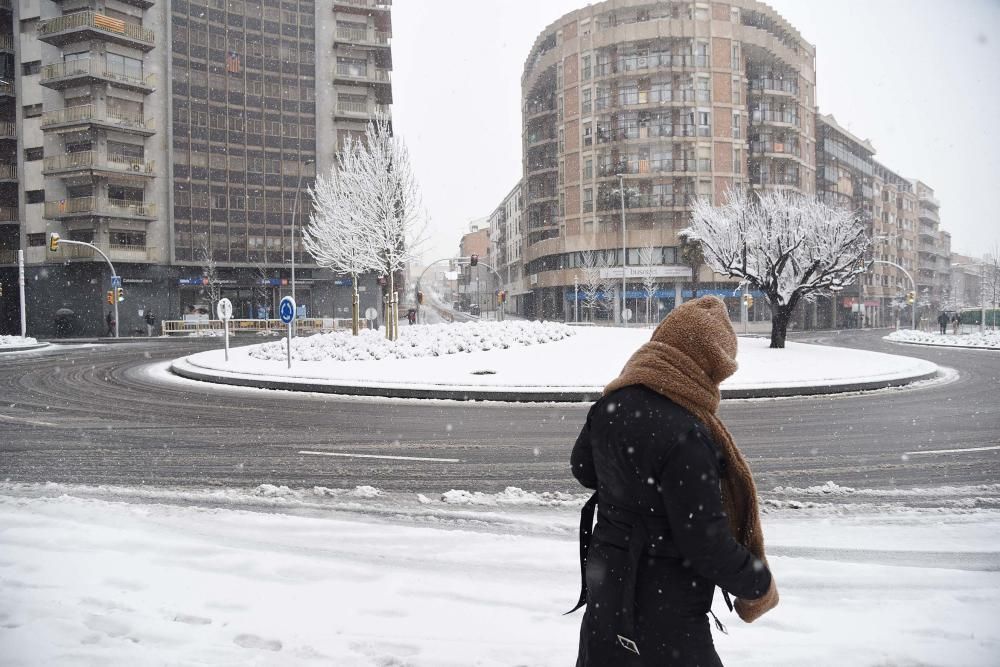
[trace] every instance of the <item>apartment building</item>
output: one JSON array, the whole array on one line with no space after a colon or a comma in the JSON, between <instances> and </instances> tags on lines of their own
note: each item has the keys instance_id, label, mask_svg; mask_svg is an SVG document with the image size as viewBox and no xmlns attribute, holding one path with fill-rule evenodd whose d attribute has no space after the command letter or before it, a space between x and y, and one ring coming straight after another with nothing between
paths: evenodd
<instances>
[{"instance_id":1,"label":"apartment building","mask_svg":"<svg viewBox=\"0 0 1000 667\"><path fill-rule=\"evenodd\" d=\"M291 291L291 263L296 261L296 298L309 315L332 317L350 305L349 282L315 266L301 245L301 230L308 215L307 189L318 170L330 169L339 143L350 133L363 133L367 120L391 105L391 0L338 0L333 2L252 0L106 0L78 2L70 0L14 1L17 133L22 143L16 151L22 177L16 186L16 220L0 239L0 266L4 249L25 248L30 282L43 286L28 292L29 331L50 336L55 309L68 308L76 314L81 334L101 331L110 271L102 257L88 248L66 244L55 254L47 249L48 233L96 245L113 262L127 294L120 310L123 334L141 325L140 310L152 309L161 320L203 310L210 303L206 282L233 301L236 317L273 313L278 300ZM378 301L374 279L368 279L371 305Z\"/></svg>"},{"instance_id":2,"label":"apartment building","mask_svg":"<svg viewBox=\"0 0 1000 667\"><path fill-rule=\"evenodd\" d=\"M681 261L679 233L688 223L691 202L701 196L721 204L729 187L782 188L809 194L815 190L815 48L768 5L749 0L718 2L607 0L565 15L542 31L529 54L522 77L524 237L525 315L563 318L571 314L582 251L595 250L619 277L626 275L626 306L636 312L645 307L638 274L651 271L662 284L657 304L666 311L691 294L692 271ZM726 299L735 315L740 311L731 282L706 272L699 294L714 293ZM642 248L653 247L653 266L638 270ZM616 294L607 317L617 319L621 294Z\"/></svg>"},{"instance_id":3,"label":"apartment building","mask_svg":"<svg viewBox=\"0 0 1000 667\"><path fill-rule=\"evenodd\" d=\"M528 292L523 288L522 273L523 266L522 257L523 241L521 221L523 202L520 181L504 198L489 218L490 236L490 253L491 263L503 278L503 289L507 295L506 312L523 314L525 296Z\"/></svg>"}]
</instances>

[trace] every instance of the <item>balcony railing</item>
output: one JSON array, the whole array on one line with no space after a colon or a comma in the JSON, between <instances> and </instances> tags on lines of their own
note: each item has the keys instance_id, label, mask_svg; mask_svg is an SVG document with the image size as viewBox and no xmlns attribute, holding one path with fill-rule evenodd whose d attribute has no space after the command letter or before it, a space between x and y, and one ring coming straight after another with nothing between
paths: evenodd
<instances>
[{"instance_id":1,"label":"balcony railing","mask_svg":"<svg viewBox=\"0 0 1000 667\"><path fill-rule=\"evenodd\" d=\"M42 69L41 81L43 85L57 80L87 76L99 78L135 87L151 89L155 86L155 76L151 74L145 76L141 74L129 73L109 67L106 61L96 58L88 58L72 61L45 65Z\"/></svg>"},{"instance_id":2,"label":"balcony railing","mask_svg":"<svg viewBox=\"0 0 1000 667\"><path fill-rule=\"evenodd\" d=\"M6 207L0 207L0 222L9 222L18 220L18 209L15 207L4 206Z\"/></svg>"},{"instance_id":3,"label":"balcony railing","mask_svg":"<svg viewBox=\"0 0 1000 667\"><path fill-rule=\"evenodd\" d=\"M16 129L16 124L12 122L0 122L0 139L7 139L16 138L17 134Z\"/></svg>"},{"instance_id":4,"label":"balcony railing","mask_svg":"<svg viewBox=\"0 0 1000 667\"><path fill-rule=\"evenodd\" d=\"M0 95L14 95L14 87L12 83L7 81L0 81Z\"/></svg>"},{"instance_id":5,"label":"balcony railing","mask_svg":"<svg viewBox=\"0 0 1000 667\"><path fill-rule=\"evenodd\" d=\"M336 40L347 42L383 45L389 45L390 33L383 31L371 30L356 28L336 28Z\"/></svg>"},{"instance_id":6,"label":"balcony railing","mask_svg":"<svg viewBox=\"0 0 1000 667\"><path fill-rule=\"evenodd\" d=\"M799 91L797 82L793 79L776 79L765 78L761 79L750 79L749 86L752 91L758 92L797 95Z\"/></svg>"},{"instance_id":7,"label":"balcony railing","mask_svg":"<svg viewBox=\"0 0 1000 667\"><path fill-rule=\"evenodd\" d=\"M755 110L751 112L751 121L753 124L764 123L781 123L790 125L799 126L799 117L796 113L767 110Z\"/></svg>"},{"instance_id":8,"label":"balcony railing","mask_svg":"<svg viewBox=\"0 0 1000 667\"><path fill-rule=\"evenodd\" d=\"M779 154L800 157L800 152L798 144L788 142L756 141L751 141L750 146L751 152L758 155L762 153Z\"/></svg>"},{"instance_id":9,"label":"balcony railing","mask_svg":"<svg viewBox=\"0 0 1000 667\"><path fill-rule=\"evenodd\" d=\"M336 73L338 77L369 81L373 81L377 83L390 83L391 79L391 70L380 68L367 68L363 71L361 71L349 66L338 65L336 69Z\"/></svg>"},{"instance_id":10,"label":"balcony railing","mask_svg":"<svg viewBox=\"0 0 1000 667\"><path fill-rule=\"evenodd\" d=\"M338 101L336 108L338 114L366 116L373 116L377 113L389 115L391 109L388 105L377 105L361 102L350 102Z\"/></svg>"},{"instance_id":11,"label":"balcony railing","mask_svg":"<svg viewBox=\"0 0 1000 667\"><path fill-rule=\"evenodd\" d=\"M4 249L0 249L0 264L13 264L17 263L17 250L2 248Z\"/></svg>"},{"instance_id":12,"label":"balcony railing","mask_svg":"<svg viewBox=\"0 0 1000 667\"><path fill-rule=\"evenodd\" d=\"M79 105L45 112L42 117L42 127L65 124L94 122L123 127L152 131L154 126L153 119L146 119L140 114L108 109L102 113L92 105Z\"/></svg>"},{"instance_id":13,"label":"balcony railing","mask_svg":"<svg viewBox=\"0 0 1000 667\"><path fill-rule=\"evenodd\" d=\"M14 41L12 35L6 34L0 34L0 50L13 50L14 46Z\"/></svg>"},{"instance_id":14,"label":"balcony railing","mask_svg":"<svg viewBox=\"0 0 1000 667\"><path fill-rule=\"evenodd\" d=\"M101 169L149 175L153 174L155 170L155 162L129 156L114 154L103 154L96 151L83 151L45 157L43 163L43 172L52 172L83 169Z\"/></svg>"},{"instance_id":15,"label":"balcony railing","mask_svg":"<svg viewBox=\"0 0 1000 667\"><path fill-rule=\"evenodd\" d=\"M129 261L154 261L155 248L139 245L129 245L110 243L93 243L112 260ZM100 258L93 248L68 244L59 246L59 258L64 259L85 259Z\"/></svg>"},{"instance_id":16,"label":"balcony railing","mask_svg":"<svg viewBox=\"0 0 1000 667\"><path fill-rule=\"evenodd\" d=\"M131 217L156 217L156 205L151 203L105 198L96 198L92 196L86 196L53 201L45 202L45 218L56 218L88 214Z\"/></svg>"},{"instance_id":17,"label":"balcony railing","mask_svg":"<svg viewBox=\"0 0 1000 667\"><path fill-rule=\"evenodd\" d=\"M13 164L4 164L0 163L0 180L10 180L17 179L17 166Z\"/></svg>"},{"instance_id":18,"label":"balcony railing","mask_svg":"<svg viewBox=\"0 0 1000 667\"><path fill-rule=\"evenodd\" d=\"M391 0L334 0L334 5L345 5L370 9L389 10L392 4Z\"/></svg>"},{"instance_id":19,"label":"balcony railing","mask_svg":"<svg viewBox=\"0 0 1000 667\"><path fill-rule=\"evenodd\" d=\"M155 34L153 30L99 13L90 11L63 15L40 23L38 27L39 38L49 37L66 31L85 30L91 30L116 38L123 37L151 47L155 46Z\"/></svg>"}]
</instances>

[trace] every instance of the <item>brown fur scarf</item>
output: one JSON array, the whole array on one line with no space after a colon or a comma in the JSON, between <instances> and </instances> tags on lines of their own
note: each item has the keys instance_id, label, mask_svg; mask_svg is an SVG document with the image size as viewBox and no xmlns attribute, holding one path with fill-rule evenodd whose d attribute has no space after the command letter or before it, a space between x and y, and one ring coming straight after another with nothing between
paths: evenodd
<instances>
[{"instance_id":1,"label":"brown fur scarf","mask_svg":"<svg viewBox=\"0 0 1000 667\"><path fill-rule=\"evenodd\" d=\"M765 559L756 488L748 465L729 432L717 415L720 399L719 384L736 371L737 340L723 301L717 297L707 296L686 302L671 312L655 330L650 341L638 349L628 361L619 377L605 387L604 395L626 386L643 385L682 406L709 428L713 439L721 449L728 470L722 480L722 496L734 537L759 559Z\"/></svg>"}]
</instances>

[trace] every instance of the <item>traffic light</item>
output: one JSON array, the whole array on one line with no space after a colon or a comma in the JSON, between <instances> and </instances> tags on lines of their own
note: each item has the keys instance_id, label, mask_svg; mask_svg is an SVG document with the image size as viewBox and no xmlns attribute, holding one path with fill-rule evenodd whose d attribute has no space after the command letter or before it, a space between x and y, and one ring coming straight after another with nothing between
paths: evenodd
<instances>
[{"instance_id":1,"label":"traffic light","mask_svg":"<svg viewBox=\"0 0 1000 667\"><path fill-rule=\"evenodd\" d=\"M125 299L125 293L123 287L117 287L115 291L118 302L123 302Z\"/></svg>"},{"instance_id":2,"label":"traffic light","mask_svg":"<svg viewBox=\"0 0 1000 667\"><path fill-rule=\"evenodd\" d=\"M477 267L479 258L477 254L472 254L470 258L470 266L473 267Z\"/></svg>"},{"instance_id":3,"label":"traffic light","mask_svg":"<svg viewBox=\"0 0 1000 667\"><path fill-rule=\"evenodd\" d=\"M422 305L424 300L424 295L422 291L418 291L417 294L417 302Z\"/></svg>"},{"instance_id":4,"label":"traffic light","mask_svg":"<svg viewBox=\"0 0 1000 667\"><path fill-rule=\"evenodd\" d=\"M114 303L114 290L108 290L106 294L106 300L109 305L113 305Z\"/></svg>"},{"instance_id":5,"label":"traffic light","mask_svg":"<svg viewBox=\"0 0 1000 667\"><path fill-rule=\"evenodd\" d=\"M747 308L751 308L753 306L754 300L752 295L748 293L743 295L743 300L744 304Z\"/></svg>"},{"instance_id":6,"label":"traffic light","mask_svg":"<svg viewBox=\"0 0 1000 667\"><path fill-rule=\"evenodd\" d=\"M498 299L498 303L503 304L506 302L506 293L504 290L500 290L497 295Z\"/></svg>"},{"instance_id":7,"label":"traffic light","mask_svg":"<svg viewBox=\"0 0 1000 667\"><path fill-rule=\"evenodd\" d=\"M915 301L915 292L913 291L909 291L906 295L906 302L909 304L913 304Z\"/></svg>"},{"instance_id":8,"label":"traffic light","mask_svg":"<svg viewBox=\"0 0 1000 667\"><path fill-rule=\"evenodd\" d=\"M49 245L49 250L52 252L58 252L58 245L60 238L58 233L53 232L50 234Z\"/></svg>"}]
</instances>

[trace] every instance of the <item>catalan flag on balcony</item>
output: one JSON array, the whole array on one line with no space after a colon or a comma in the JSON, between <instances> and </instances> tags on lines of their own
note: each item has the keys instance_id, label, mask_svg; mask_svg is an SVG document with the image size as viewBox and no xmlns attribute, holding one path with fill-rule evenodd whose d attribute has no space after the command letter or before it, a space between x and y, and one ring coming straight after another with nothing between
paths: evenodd
<instances>
[{"instance_id":1,"label":"catalan flag on balcony","mask_svg":"<svg viewBox=\"0 0 1000 667\"><path fill-rule=\"evenodd\" d=\"M232 73L240 73L241 69L241 63L239 54L235 51L230 51L227 56L226 63L226 71Z\"/></svg>"},{"instance_id":2,"label":"catalan flag on balcony","mask_svg":"<svg viewBox=\"0 0 1000 667\"><path fill-rule=\"evenodd\" d=\"M93 19L95 27L112 32L121 33L125 33L125 21L101 14L95 14Z\"/></svg>"}]
</instances>

